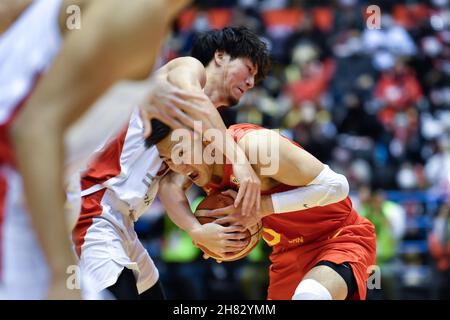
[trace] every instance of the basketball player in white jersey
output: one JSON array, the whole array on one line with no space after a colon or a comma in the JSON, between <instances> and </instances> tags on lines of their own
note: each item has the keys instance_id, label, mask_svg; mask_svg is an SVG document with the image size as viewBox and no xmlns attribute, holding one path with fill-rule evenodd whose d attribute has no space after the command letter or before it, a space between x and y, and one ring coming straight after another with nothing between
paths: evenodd
<instances>
[{"instance_id":1,"label":"basketball player in white jersey","mask_svg":"<svg viewBox=\"0 0 450 320\"><path fill-rule=\"evenodd\" d=\"M137 1L105 0L37 0L22 2L21 7L13 7L13 19L2 23L0 32L0 298L12 299L79 298L81 294L76 290L68 290L68 267L77 264L71 253L63 207L64 154L85 144L97 145L91 141L106 137L111 132L103 131L91 137L87 131L74 140L76 144L64 147L63 140L66 129L73 123L103 94L115 83L122 79L136 79L149 74L171 21L188 0L159 0ZM172 86L166 79L158 79L156 87L158 95L167 97L171 104L159 104L157 110L154 103L142 104L150 114L175 127L182 125L190 126L194 118L207 121L209 116L186 102L197 97ZM66 26L66 10L71 4L81 8L82 21L81 30L68 30ZM105 120L112 124L109 113L97 119L100 126ZM114 116L120 116L119 123L129 115L126 111L121 115L115 111ZM148 101L153 103L155 95L148 89ZM247 178L251 181L255 173L248 171ZM177 108L182 108L186 113L177 112ZM23 197L26 193L26 210ZM31 228L32 220L35 232Z\"/></svg>"},{"instance_id":2,"label":"basketball player in white jersey","mask_svg":"<svg viewBox=\"0 0 450 320\"><path fill-rule=\"evenodd\" d=\"M82 207L80 217L74 232L74 241L80 260L81 274L87 273L93 280L97 292L107 289L118 299L163 299L162 287L158 284L158 271L146 250L140 242L134 229L134 223L150 206L157 194L160 180L164 178L168 168L162 160L155 146L149 148L153 136L146 139L142 136L143 122L136 109L126 129L103 148L90 163L81 180L82 194ZM224 28L226 29L207 32L194 43L193 57L184 57L172 60L154 74L156 78L167 77L173 84L200 94L204 93L215 107L228 106L236 104L246 92L254 86L255 78L261 78L266 74L268 63L268 53L265 45L256 35L244 28ZM225 241L235 252L241 250L246 244L244 230L239 226L226 227L213 223L202 225L198 222L188 231L194 241L211 249L222 248ZM225 128L221 120L217 118L216 128ZM155 136L159 132L152 132Z\"/></svg>"}]
</instances>

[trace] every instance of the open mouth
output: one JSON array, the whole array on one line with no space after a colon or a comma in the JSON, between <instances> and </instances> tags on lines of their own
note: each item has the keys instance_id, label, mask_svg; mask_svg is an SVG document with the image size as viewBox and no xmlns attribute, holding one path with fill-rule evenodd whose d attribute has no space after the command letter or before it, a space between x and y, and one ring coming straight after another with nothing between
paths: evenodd
<instances>
[{"instance_id":1,"label":"open mouth","mask_svg":"<svg viewBox=\"0 0 450 320\"><path fill-rule=\"evenodd\" d=\"M235 87L236 91L236 93L240 96L242 96L244 94L244 90L239 87Z\"/></svg>"},{"instance_id":2,"label":"open mouth","mask_svg":"<svg viewBox=\"0 0 450 320\"><path fill-rule=\"evenodd\" d=\"M193 181L196 181L194 180L198 179L199 175L199 173L195 171L191 171L193 172L188 173L188 177Z\"/></svg>"}]
</instances>

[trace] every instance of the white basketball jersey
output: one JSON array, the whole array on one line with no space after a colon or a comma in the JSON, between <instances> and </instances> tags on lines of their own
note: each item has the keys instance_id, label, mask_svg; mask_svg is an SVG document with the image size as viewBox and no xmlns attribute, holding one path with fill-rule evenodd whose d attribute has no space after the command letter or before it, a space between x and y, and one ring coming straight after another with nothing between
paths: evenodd
<instances>
[{"instance_id":1,"label":"white basketball jersey","mask_svg":"<svg viewBox=\"0 0 450 320\"><path fill-rule=\"evenodd\" d=\"M143 123L140 117L138 110L135 110L132 115L127 128L121 134L105 145L105 147L94 155L94 159L89 165L82 179L82 197L106 188L114 193L114 198L118 200L113 204L115 208L123 214L131 217L135 221L146 211L153 201L156 195L158 189L159 179L166 173L168 168L163 162L155 145L148 149L145 145L145 139L143 135Z\"/></svg>"},{"instance_id":2,"label":"white basketball jersey","mask_svg":"<svg viewBox=\"0 0 450 320\"><path fill-rule=\"evenodd\" d=\"M59 18L60 8L62 0L35 0L8 30L0 36L0 125L8 121L14 111L29 94L32 89L37 78L48 70L60 48L62 40L59 25Z\"/></svg>"}]
</instances>

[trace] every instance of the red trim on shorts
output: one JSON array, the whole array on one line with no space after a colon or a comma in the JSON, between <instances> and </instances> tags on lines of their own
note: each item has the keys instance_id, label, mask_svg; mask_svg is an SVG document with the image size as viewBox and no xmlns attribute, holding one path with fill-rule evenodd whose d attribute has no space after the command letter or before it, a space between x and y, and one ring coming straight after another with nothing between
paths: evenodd
<instances>
[{"instance_id":1,"label":"red trim on shorts","mask_svg":"<svg viewBox=\"0 0 450 320\"><path fill-rule=\"evenodd\" d=\"M7 181L3 174L0 171L0 282L1 282L3 270L3 232L4 226L6 205L7 185Z\"/></svg>"},{"instance_id":2,"label":"red trim on shorts","mask_svg":"<svg viewBox=\"0 0 450 320\"><path fill-rule=\"evenodd\" d=\"M99 191L84 197L82 197L81 211L80 216L72 234L72 238L75 245L76 252L79 257L81 256L81 248L85 241L85 237L88 229L92 224L94 218L99 216L102 214L103 208L101 204L101 201L106 190L107 189L103 189Z\"/></svg>"}]
</instances>

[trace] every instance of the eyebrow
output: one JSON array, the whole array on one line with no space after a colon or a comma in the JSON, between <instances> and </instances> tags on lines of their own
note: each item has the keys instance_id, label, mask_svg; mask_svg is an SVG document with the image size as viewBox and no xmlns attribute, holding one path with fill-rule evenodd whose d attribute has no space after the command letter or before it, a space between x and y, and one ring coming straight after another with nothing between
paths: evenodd
<instances>
[{"instance_id":1,"label":"eyebrow","mask_svg":"<svg viewBox=\"0 0 450 320\"><path fill-rule=\"evenodd\" d=\"M254 63L249 59L250 69L251 67L251 72L255 72L255 75L258 74L257 65Z\"/></svg>"}]
</instances>

